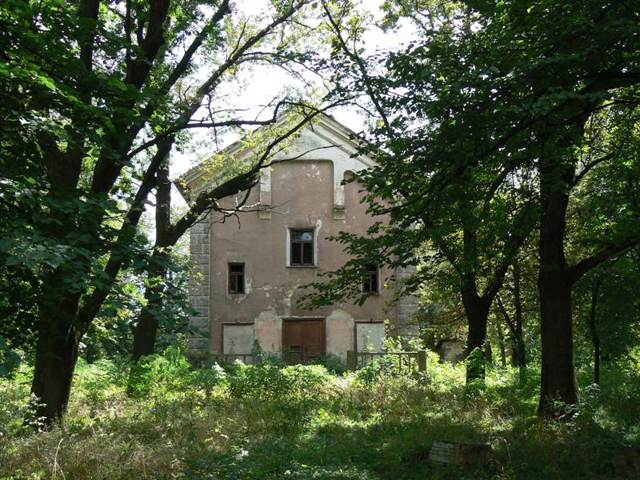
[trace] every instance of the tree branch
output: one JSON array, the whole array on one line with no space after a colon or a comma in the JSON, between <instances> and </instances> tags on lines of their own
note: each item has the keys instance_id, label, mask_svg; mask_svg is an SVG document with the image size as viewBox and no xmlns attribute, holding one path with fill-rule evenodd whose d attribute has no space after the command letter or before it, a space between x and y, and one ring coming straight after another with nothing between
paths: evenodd
<instances>
[{"instance_id":1,"label":"tree branch","mask_svg":"<svg viewBox=\"0 0 640 480\"><path fill-rule=\"evenodd\" d=\"M614 151L604 155L603 155L585 165L580 172L575 175L573 182L573 186L575 186L594 168L598 165L616 156L620 152Z\"/></svg>"},{"instance_id":2,"label":"tree branch","mask_svg":"<svg viewBox=\"0 0 640 480\"><path fill-rule=\"evenodd\" d=\"M99 10L99 0L83 0L80 4L78 14L80 22L81 38L79 42L80 46L80 59L88 72L92 71L93 45L95 34L96 23ZM87 28L87 30L83 32L82 28Z\"/></svg>"},{"instance_id":3,"label":"tree branch","mask_svg":"<svg viewBox=\"0 0 640 480\"><path fill-rule=\"evenodd\" d=\"M373 82L369 75L364 61L360 56L350 50L342 34L340 26L331 13L326 1L322 1L322 6L343 52L349 59L355 63L364 81L365 89L384 125L388 135L393 136L393 131L386 114L372 86Z\"/></svg>"},{"instance_id":4,"label":"tree branch","mask_svg":"<svg viewBox=\"0 0 640 480\"><path fill-rule=\"evenodd\" d=\"M261 169L266 168L272 164L272 162L267 162L275 148L284 141L292 136L312 120L312 119L323 111L315 109L303 118L303 119L287 131L271 141L251 169L223 183L209 192L202 192L196 199L187 213L182 216L171 229L170 235L174 242L178 240L190 226L194 224L201 215L215 204L217 200L240 192L252 187L259 181L258 174Z\"/></svg>"},{"instance_id":5,"label":"tree branch","mask_svg":"<svg viewBox=\"0 0 640 480\"><path fill-rule=\"evenodd\" d=\"M246 120L240 119L215 122L207 122L203 121L195 123L185 123L181 125L177 125L157 135L155 138L144 143L134 149L127 155L127 159L133 158L134 156L160 142L165 138L178 132L185 129L198 128L219 128L233 126L251 126L249 125L260 126L268 125L276 123L280 108L284 105L302 105L299 103L282 100L275 106L272 118L265 120Z\"/></svg>"},{"instance_id":6,"label":"tree branch","mask_svg":"<svg viewBox=\"0 0 640 480\"><path fill-rule=\"evenodd\" d=\"M515 326L508 313L503 303L500 295L496 295L497 304L504 318L513 337L516 339L517 335Z\"/></svg>"},{"instance_id":7,"label":"tree branch","mask_svg":"<svg viewBox=\"0 0 640 480\"><path fill-rule=\"evenodd\" d=\"M612 258L619 256L625 253L629 250L640 244L640 232L628 238L615 242L611 243L592 255L580 261L574 265L568 268L570 282L573 284L576 282L592 269Z\"/></svg>"},{"instance_id":8,"label":"tree branch","mask_svg":"<svg viewBox=\"0 0 640 480\"><path fill-rule=\"evenodd\" d=\"M157 172L169 153L175 138L169 138L160 144L146 171L135 197L120 228L116 242L110 249L111 254L102 272L103 284L96 287L90 297L82 302L78 315L81 328L88 326L98 313L101 306L109 293L118 274L124 263L125 257L121 252L128 247L132 236L144 210L144 204L150 192L157 184Z\"/></svg>"},{"instance_id":9,"label":"tree branch","mask_svg":"<svg viewBox=\"0 0 640 480\"><path fill-rule=\"evenodd\" d=\"M174 132L180 130L184 127L199 108L203 99L217 85L221 78L230 68L234 66L243 53L254 46L274 31L274 29L285 22L310 0L297 0L282 14L250 38L221 64L197 90L192 101L184 107L181 113L168 130ZM147 119L143 115L138 122L124 135L125 139L114 140L113 150L118 153L114 157L107 154L103 155L96 165L92 186L94 192L105 192L111 189L124 165L133 156L125 153L130 148L138 132L143 126ZM154 31L149 31L147 36L157 39L162 38L161 32ZM227 10L222 10L223 4L217 13L222 18ZM149 50L155 44L149 40ZM184 62L185 70L189 62ZM169 0L157 0L157 2L167 1ZM151 17L158 18L157 14ZM176 81L181 76L177 75Z\"/></svg>"}]
</instances>

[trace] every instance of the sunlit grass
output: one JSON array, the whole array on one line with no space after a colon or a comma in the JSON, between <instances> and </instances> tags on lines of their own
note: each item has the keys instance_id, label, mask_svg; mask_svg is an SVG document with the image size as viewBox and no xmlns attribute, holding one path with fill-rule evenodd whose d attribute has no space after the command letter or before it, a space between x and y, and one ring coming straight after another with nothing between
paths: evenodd
<instances>
[{"instance_id":1,"label":"sunlit grass","mask_svg":"<svg viewBox=\"0 0 640 480\"><path fill-rule=\"evenodd\" d=\"M464 387L464 365L441 365L431 356L426 376L375 365L355 374L335 375L320 366L280 368L276 365L192 368L183 356L174 350L149 362L134 379L134 396L127 396L128 375L125 366L109 361L79 365L70 410L64 427L38 433L21 424L28 399L28 371L22 371L13 381L0 380L0 479L91 479L188 478L251 479L303 478L322 479L527 478L607 478L613 453L624 444L640 444L640 392L631 385L639 381L634 358L609 370L601 392L591 387L583 389L583 408L570 420L562 423L544 422L535 417L538 376L534 365L523 379L515 369L488 369L485 386ZM496 457L491 464L468 470L436 465L426 459L433 440L491 443Z\"/></svg>"}]
</instances>

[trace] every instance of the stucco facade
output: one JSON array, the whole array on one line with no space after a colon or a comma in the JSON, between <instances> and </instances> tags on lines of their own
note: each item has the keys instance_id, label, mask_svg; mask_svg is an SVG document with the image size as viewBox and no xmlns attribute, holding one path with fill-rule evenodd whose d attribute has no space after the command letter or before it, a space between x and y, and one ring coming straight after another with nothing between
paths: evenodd
<instances>
[{"instance_id":1,"label":"stucco facade","mask_svg":"<svg viewBox=\"0 0 640 480\"><path fill-rule=\"evenodd\" d=\"M209 215L191 229L191 255L196 266L191 285L191 303L198 313L190 320L195 332L191 344L192 350L223 354L249 354L256 340L264 351L276 354L302 349L345 357L348 349L379 351L384 333L383 322L387 319L402 333L411 330L410 321L414 301L408 297L393 305L392 276L397 273L381 267L377 272L376 289L361 306L347 302L311 310L301 308L300 301L306 284L320 280L322 274L337 269L348 259L341 245L326 238L344 231L363 235L375 220L366 213L366 205L362 204L362 186L356 182L343 184L345 176L372 166L371 159L356 156L348 131L333 119L325 117L305 130L278 160L295 159L279 162L263 172L260 183L248 193L247 204L261 206L257 211L249 212L221 223L216 215ZM304 255L314 255L311 264L299 265L300 259L292 248L292 235L298 238L297 232L305 232L309 247ZM207 187L197 176L197 171L184 179L201 189ZM242 273L242 286L238 287L230 271L233 266Z\"/></svg>"}]
</instances>

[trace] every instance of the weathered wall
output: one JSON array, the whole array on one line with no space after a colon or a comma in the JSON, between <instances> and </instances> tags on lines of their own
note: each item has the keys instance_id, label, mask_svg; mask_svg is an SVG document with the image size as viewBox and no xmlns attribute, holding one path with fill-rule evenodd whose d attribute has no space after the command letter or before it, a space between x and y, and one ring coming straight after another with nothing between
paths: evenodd
<instances>
[{"instance_id":1,"label":"weathered wall","mask_svg":"<svg viewBox=\"0 0 640 480\"><path fill-rule=\"evenodd\" d=\"M309 310L301 306L302 286L320 279L323 273L336 269L347 260L341 245L326 239L342 230L363 234L373 221L366 213L366 207L360 203L359 185L353 182L344 187L343 208L344 218L335 218L334 211L333 162L324 160L304 160L276 164L270 173L271 186L270 191L271 215L251 213L241 215L239 220L229 219L224 223L212 223L210 241L214 252L211 258L211 287L210 292L211 338L213 351L219 352L221 347L221 323L246 323L260 317L261 326L256 326L256 337L264 350L277 351L281 346L281 324L276 323L275 318L283 318L317 316L328 317L339 308L351 317L351 328L327 326L327 351L339 353L353 347L353 320L381 321L394 311L385 311L385 304L392 296L392 291L383 289L380 295L372 295L361 307L347 303ZM288 267L288 230L292 228L314 228L316 232L316 265L312 267ZM229 262L245 262L246 293L242 295L228 294L227 266ZM260 199L260 192L255 188L250 194L248 204L257 203ZM349 336L334 341L331 332L337 329ZM381 283L392 273L383 269L381 273Z\"/></svg>"},{"instance_id":2,"label":"weathered wall","mask_svg":"<svg viewBox=\"0 0 640 480\"><path fill-rule=\"evenodd\" d=\"M255 320L255 338L259 343L264 352L269 353L276 354L280 352L282 348L282 318L277 316L277 314L273 311L264 311L266 312L261 312Z\"/></svg>"}]
</instances>

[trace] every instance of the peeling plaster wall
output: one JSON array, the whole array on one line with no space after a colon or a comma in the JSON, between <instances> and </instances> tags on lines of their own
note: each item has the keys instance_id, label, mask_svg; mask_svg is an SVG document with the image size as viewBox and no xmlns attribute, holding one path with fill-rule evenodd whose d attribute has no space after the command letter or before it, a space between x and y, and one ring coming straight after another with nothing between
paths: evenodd
<instances>
[{"instance_id":1,"label":"peeling plaster wall","mask_svg":"<svg viewBox=\"0 0 640 480\"><path fill-rule=\"evenodd\" d=\"M313 128L303 130L296 142L290 149L276 156L277 159L296 158L303 160L315 160L321 158L331 161L333 165L332 187L333 209L332 216L337 219L341 219L344 213L345 205L345 187L342 182L347 172L357 172L372 166L371 160L361 157L354 157L356 151L354 147L341 139L337 132L330 129Z\"/></svg>"},{"instance_id":2,"label":"peeling plaster wall","mask_svg":"<svg viewBox=\"0 0 640 480\"><path fill-rule=\"evenodd\" d=\"M212 217L210 242L215 248L211 261L210 313L211 317L211 345L214 352L221 352L222 324L256 322L255 337L265 351L278 352L282 349L282 318L299 317L326 317L326 352L343 355L348 350L354 348L353 320L368 321L381 321L395 315L395 309L386 307L384 303L391 299L393 292L389 289L383 290L380 295L373 295L361 306L346 303L308 310L300 305L304 285L321 279L320 274L339 268L348 258L342 250L342 246L325 238L343 230L363 234L373 221L366 213L366 206L360 204L361 188L356 182L344 186L344 218L334 219L333 162L325 160L303 160L276 164L270 171L271 186L270 190L271 210L269 218L254 212L241 215L239 220L229 219L220 224ZM288 233L290 228L313 228L316 233L316 267L288 267ZM246 293L241 295L228 294L228 263L240 262L245 264ZM350 318L349 325L329 318L334 311L341 311ZM249 195L248 204L257 203L265 194L257 187ZM392 272L383 270L381 274L383 284ZM235 199L228 199L224 202L233 203Z\"/></svg>"},{"instance_id":3,"label":"peeling plaster wall","mask_svg":"<svg viewBox=\"0 0 640 480\"><path fill-rule=\"evenodd\" d=\"M267 311L265 312L261 312L255 320L255 336L261 347L264 352L276 354L280 352L282 348L282 319L273 311Z\"/></svg>"}]
</instances>

